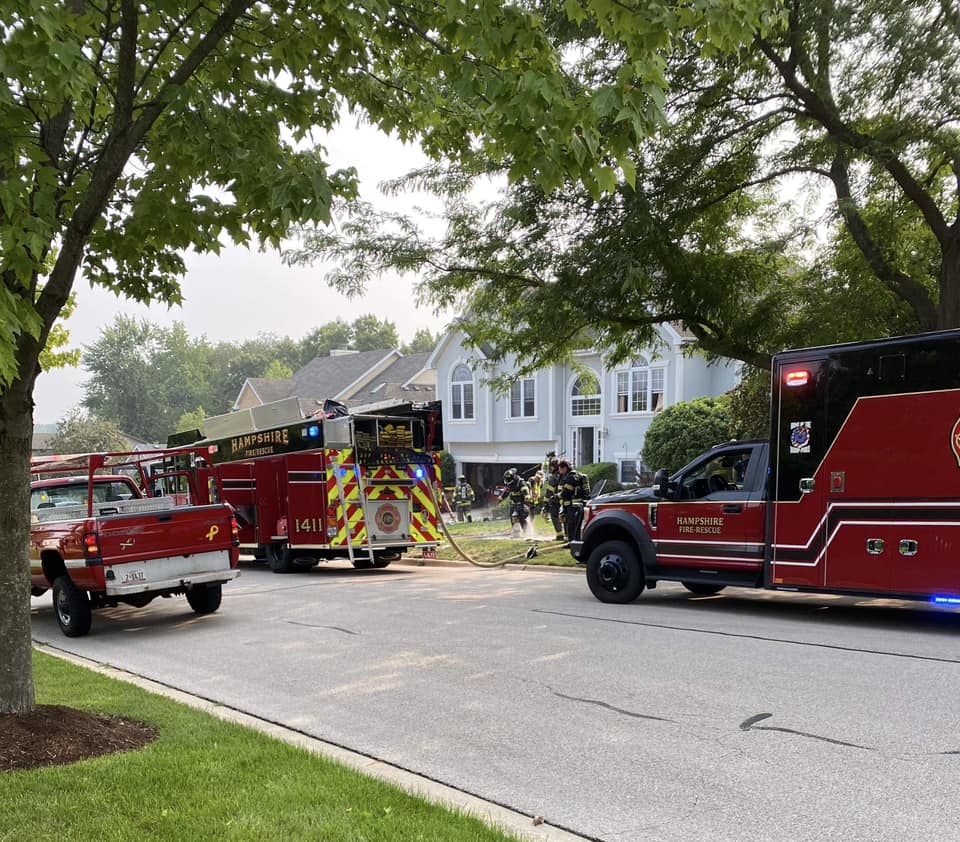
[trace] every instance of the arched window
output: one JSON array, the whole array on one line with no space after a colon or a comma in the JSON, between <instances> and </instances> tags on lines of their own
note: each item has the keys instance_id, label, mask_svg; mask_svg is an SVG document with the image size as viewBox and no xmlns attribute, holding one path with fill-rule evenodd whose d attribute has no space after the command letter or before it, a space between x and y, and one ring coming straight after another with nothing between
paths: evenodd
<instances>
[{"instance_id":1,"label":"arched window","mask_svg":"<svg viewBox=\"0 0 960 842\"><path fill-rule=\"evenodd\" d=\"M473 374L465 364L459 364L453 370L451 376L451 420L472 420L474 416L474 393Z\"/></svg>"},{"instance_id":2,"label":"arched window","mask_svg":"<svg viewBox=\"0 0 960 842\"><path fill-rule=\"evenodd\" d=\"M663 367L652 367L644 357L638 357L631 362L629 367L616 372L616 413L627 413L657 412L663 409L665 391Z\"/></svg>"},{"instance_id":3,"label":"arched window","mask_svg":"<svg viewBox=\"0 0 960 842\"><path fill-rule=\"evenodd\" d=\"M580 376L574 383L571 390L571 416L592 416L599 415L601 411L601 400L599 380L591 372Z\"/></svg>"}]
</instances>

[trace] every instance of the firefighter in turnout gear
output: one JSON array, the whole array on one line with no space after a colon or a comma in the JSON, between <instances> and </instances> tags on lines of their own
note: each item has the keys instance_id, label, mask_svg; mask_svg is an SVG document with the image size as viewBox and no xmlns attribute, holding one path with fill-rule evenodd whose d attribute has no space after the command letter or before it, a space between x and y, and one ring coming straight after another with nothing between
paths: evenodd
<instances>
[{"instance_id":1,"label":"firefighter in turnout gear","mask_svg":"<svg viewBox=\"0 0 960 842\"><path fill-rule=\"evenodd\" d=\"M555 531L556 540L564 540L564 534L560 516L560 475L558 469L558 460L555 456L551 456L548 461L548 471L546 475L543 490L543 500L542 513L551 521Z\"/></svg>"},{"instance_id":2,"label":"firefighter in turnout gear","mask_svg":"<svg viewBox=\"0 0 960 842\"><path fill-rule=\"evenodd\" d=\"M458 522L472 522L471 508L475 500L475 492L468 482L466 476L460 475L454 491L454 499L456 507Z\"/></svg>"},{"instance_id":3,"label":"firefighter in turnout gear","mask_svg":"<svg viewBox=\"0 0 960 842\"><path fill-rule=\"evenodd\" d=\"M538 469L529 482L531 491L532 505L535 508L543 504L543 500L544 484L545 480L543 471Z\"/></svg>"},{"instance_id":4,"label":"firefighter in turnout gear","mask_svg":"<svg viewBox=\"0 0 960 842\"><path fill-rule=\"evenodd\" d=\"M590 483L586 475L573 469L567 460L563 459L558 462L558 470L560 479L559 492L562 518L567 541L578 540L583 517L583 506L590 496Z\"/></svg>"},{"instance_id":5,"label":"firefighter in turnout gear","mask_svg":"<svg viewBox=\"0 0 960 842\"><path fill-rule=\"evenodd\" d=\"M510 499L510 516L511 524L519 524L522 530L525 530L531 502L531 494L529 485L523 480L515 469L511 468L504 473L504 481L505 487L500 499Z\"/></svg>"}]
</instances>

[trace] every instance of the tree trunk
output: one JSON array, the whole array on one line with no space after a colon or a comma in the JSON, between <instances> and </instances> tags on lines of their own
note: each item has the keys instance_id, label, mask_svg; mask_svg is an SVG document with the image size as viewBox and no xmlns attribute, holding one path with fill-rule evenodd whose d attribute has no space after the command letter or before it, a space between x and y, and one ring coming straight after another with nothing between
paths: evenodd
<instances>
[{"instance_id":1,"label":"tree trunk","mask_svg":"<svg viewBox=\"0 0 960 842\"><path fill-rule=\"evenodd\" d=\"M29 545L30 526L29 505L30 464L33 424L32 384L34 380L32 375L27 382L19 380L0 392L0 518L0 589L4 610L0 611L0 640L3 644L0 659L0 714L30 712L35 706L32 661L30 602Z\"/></svg>"},{"instance_id":2,"label":"tree trunk","mask_svg":"<svg viewBox=\"0 0 960 842\"><path fill-rule=\"evenodd\" d=\"M937 311L937 325L938 329L960 328L960 232L954 228L953 235L942 251L942 259L939 283L939 299Z\"/></svg>"}]
</instances>

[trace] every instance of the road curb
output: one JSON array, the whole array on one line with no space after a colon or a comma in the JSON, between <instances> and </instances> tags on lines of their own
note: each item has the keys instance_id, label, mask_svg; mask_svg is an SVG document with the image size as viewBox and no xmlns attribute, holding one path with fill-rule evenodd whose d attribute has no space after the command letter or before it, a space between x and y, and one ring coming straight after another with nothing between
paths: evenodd
<instances>
[{"instance_id":1,"label":"road curb","mask_svg":"<svg viewBox=\"0 0 960 842\"><path fill-rule=\"evenodd\" d=\"M487 824L531 842L591 842L590 837L583 837L547 823L541 817L532 817L369 756L361 754L273 722L189 693L142 676L71 653L46 644L33 642L36 650L173 700L226 721L259 731L274 738L332 760L363 774L391 784L409 794L478 818Z\"/></svg>"}]
</instances>

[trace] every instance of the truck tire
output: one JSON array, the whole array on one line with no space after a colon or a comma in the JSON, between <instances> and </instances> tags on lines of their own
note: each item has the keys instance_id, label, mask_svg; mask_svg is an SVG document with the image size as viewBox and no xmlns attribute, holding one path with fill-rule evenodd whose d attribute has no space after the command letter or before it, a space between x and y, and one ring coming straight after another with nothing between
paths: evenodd
<instances>
[{"instance_id":1,"label":"truck tire","mask_svg":"<svg viewBox=\"0 0 960 842\"><path fill-rule=\"evenodd\" d=\"M370 569L376 566L376 561L371 562L371 560L367 557L358 558L357 557L352 563L354 568L359 570L364 569Z\"/></svg>"},{"instance_id":2,"label":"truck tire","mask_svg":"<svg viewBox=\"0 0 960 842\"><path fill-rule=\"evenodd\" d=\"M635 600L644 591L645 579L643 563L636 549L624 541L612 540L599 544L590 554L587 560L586 576L589 588L595 597L603 603L626 604Z\"/></svg>"},{"instance_id":3,"label":"truck tire","mask_svg":"<svg viewBox=\"0 0 960 842\"><path fill-rule=\"evenodd\" d=\"M194 612L201 615L216 612L220 606L222 598L222 587L219 583L215 585L197 585L186 592L187 601Z\"/></svg>"},{"instance_id":4,"label":"truck tire","mask_svg":"<svg viewBox=\"0 0 960 842\"><path fill-rule=\"evenodd\" d=\"M288 549L284 546L279 544L271 544L266 547L266 558L272 571L276 573L285 574L294 572L294 568L290 556Z\"/></svg>"},{"instance_id":5,"label":"truck tire","mask_svg":"<svg viewBox=\"0 0 960 842\"><path fill-rule=\"evenodd\" d=\"M390 563L401 558L401 553L395 552L383 552L381 553L375 553L375 556L373 564L374 567L380 569L388 567Z\"/></svg>"},{"instance_id":6,"label":"truck tire","mask_svg":"<svg viewBox=\"0 0 960 842\"><path fill-rule=\"evenodd\" d=\"M723 584L717 584L693 582L680 582L686 589L693 594L701 596L708 596L717 594L727 586Z\"/></svg>"},{"instance_id":7,"label":"truck tire","mask_svg":"<svg viewBox=\"0 0 960 842\"><path fill-rule=\"evenodd\" d=\"M61 575L55 579L53 584L52 595L57 621L63 634L68 637L79 637L87 634L91 628L92 620L92 611L90 601L86 592L76 587L67 575Z\"/></svg>"}]
</instances>

